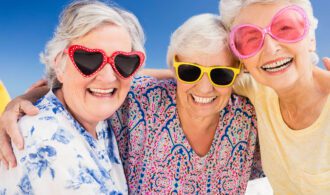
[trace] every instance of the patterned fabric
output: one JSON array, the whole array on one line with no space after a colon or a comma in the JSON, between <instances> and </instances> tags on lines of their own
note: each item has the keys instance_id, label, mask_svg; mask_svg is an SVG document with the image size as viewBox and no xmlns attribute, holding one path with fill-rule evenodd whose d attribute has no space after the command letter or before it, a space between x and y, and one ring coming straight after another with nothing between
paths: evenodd
<instances>
[{"instance_id":1,"label":"patterned fabric","mask_svg":"<svg viewBox=\"0 0 330 195\"><path fill-rule=\"evenodd\" d=\"M1 166L0 177L0 194L89 194L128 194L127 185L115 138L113 133L109 128L107 122L103 121L98 124L96 130L98 138L97 140L92 137L70 114L63 106L51 91L47 95L42 98L36 105L40 110L39 114L31 117L25 115L19 122L19 126L25 139L25 149L22 151L14 150L18 163L18 167L12 170L7 171Z\"/></svg>"},{"instance_id":2,"label":"patterned fabric","mask_svg":"<svg viewBox=\"0 0 330 195\"><path fill-rule=\"evenodd\" d=\"M146 77L142 77L134 80L133 86L123 107L109 121L116 135L129 187L130 194L244 194L248 181L251 176L251 165L255 166L253 178L263 176L260 165L260 159L253 158L256 151L257 139L256 121L254 109L250 102L245 98L236 95L232 95L228 106L219 113L219 122L210 151L203 157L199 157L193 150L185 136L181 127L176 108L176 83L172 80L159 81Z\"/></svg>"}]
</instances>

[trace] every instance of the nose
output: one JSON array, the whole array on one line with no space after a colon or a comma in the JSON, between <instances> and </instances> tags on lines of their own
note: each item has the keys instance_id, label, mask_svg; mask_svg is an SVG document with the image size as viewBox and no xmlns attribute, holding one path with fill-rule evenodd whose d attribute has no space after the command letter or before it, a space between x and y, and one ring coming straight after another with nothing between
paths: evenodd
<instances>
[{"instance_id":1,"label":"nose","mask_svg":"<svg viewBox=\"0 0 330 195\"><path fill-rule=\"evenodd\" d=\"M97 79L100 80L107 82L112 82L118 79L117 78L116 72L115 72L110 64L106 64L98 73L97 75Z\"/></svg>"},{"instance_id":2,"label":"nose","mask_svg":"<svg viewBox=\"0 0 330 195\"><path fill-rule=\"evenodd\" d=\"M214 87L213 89L213 86L206 73L204 73L201 79L198 81L197 86L199 91L203 94L207 94L213 91Z\"/></svg>"},{"instance_id":3,"label":"nose","mask_svg":"<svg viewBox=\"0 0 330 195\"><path fill-rule=\"evenodd\" d=\"M279 42L272 37L268 34L266 34L264 41L263 47L263 51L268 55L273 55L277 54L277 53L280 49L280 47Z\"/></svg>"}]
</instances>

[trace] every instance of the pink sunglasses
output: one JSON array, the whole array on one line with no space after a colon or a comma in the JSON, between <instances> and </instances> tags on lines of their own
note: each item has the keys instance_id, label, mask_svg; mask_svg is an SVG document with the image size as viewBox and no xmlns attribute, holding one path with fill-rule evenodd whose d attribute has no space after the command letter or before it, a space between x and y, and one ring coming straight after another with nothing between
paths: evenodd
<instances>
[{"instance_id":1,"label":"pink sunglasses","mask_svg":"<svg viewBox=\"0 0 330 195\"><path fill-rule=\"evenodd\" d=\"M270 23L267 27L263 28L252 24L245 24L236 26L231 30L230 35L230 46L234 54L239 58L243 59L251 57L255 55L262 48L266 34L269 34L272 38L281 42L288 43L292 43L297 42L301 40L306 36L309 29L309 22L305 11L300 7L293 5L284 8L280 10L275 14Z\"/></svg>"}]
</instances>

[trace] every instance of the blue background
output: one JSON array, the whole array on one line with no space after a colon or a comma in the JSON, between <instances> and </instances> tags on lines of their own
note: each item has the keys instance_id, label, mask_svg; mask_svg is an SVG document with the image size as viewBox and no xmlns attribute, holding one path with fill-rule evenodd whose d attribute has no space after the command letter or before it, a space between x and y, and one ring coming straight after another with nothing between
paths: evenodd
<instances>
[{"instance_id":1,"label":"blue background","mask_svg":"<svg viewBox=\"0 0 330 195\"><path fill-rule=\"evenodd\" d=\"M58 22L58 17L61 11L70 1L66 0L0 0L0 78L5 84L11 96L14 97L22 93L34 82L43 76L44 67L39 61L39 54L43 49L46 43L52 36L54 30ZM146 63L146 67L153 68L166 68L166 53L170 35L174 30L186 20L193 15L208 12L218 14L218 0L119 0L115 0L115 3L132 12L138 17L145 31L147 40L146 45L148 58ZM320 57L330 56L330 45L328 44L330 32L330 15L328 13L330 6L330 1L313 1L315 15L319 20L319 26L317 32L317 49ZM318 65L323 67L322 62Z\"/></svg>"}]
</instances>

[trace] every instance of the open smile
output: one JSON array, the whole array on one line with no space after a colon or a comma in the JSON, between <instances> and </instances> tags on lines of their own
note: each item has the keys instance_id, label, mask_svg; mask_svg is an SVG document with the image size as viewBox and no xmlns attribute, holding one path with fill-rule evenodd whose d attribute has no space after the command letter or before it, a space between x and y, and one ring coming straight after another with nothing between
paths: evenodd
<instances>
[{"instance_id":1,"label":"open smile","mask_svg":"<svg viewBox=\"0 0 330 195\"><path fill-rule=\"evenodd\" d=\"M293 58L283 58L285 59L278 60L274 62L270 63L268 63L264 65L261 67L264 71L273 73L274 72L279 72L287 68L292 64L293 60Z\"/></svg>"},{"instance_id":2,"label":"open smile","mask_svg":"<svg viewBox=\"0 0 330 195\"><path fill-rule=\"evenodd\" d=\"M197 103L202 104L208 104L212 102L216 99L216 96L212 97L202 97L194 95L192 95L192 99Z\"/></svg>"},{"instance_id":3,"label":"open smile","mask_svg":"<svg viewBox=\"0 0 330 195\"><path fill-rule=\"evenodd\" d=\"M111 97L116 93L117 89L115 88L104 89L94 88L89 88L87 89L90 94L94 96L101 97Z\"/></svg>"}]
</instances>

